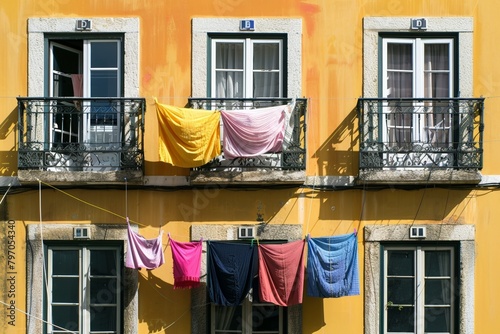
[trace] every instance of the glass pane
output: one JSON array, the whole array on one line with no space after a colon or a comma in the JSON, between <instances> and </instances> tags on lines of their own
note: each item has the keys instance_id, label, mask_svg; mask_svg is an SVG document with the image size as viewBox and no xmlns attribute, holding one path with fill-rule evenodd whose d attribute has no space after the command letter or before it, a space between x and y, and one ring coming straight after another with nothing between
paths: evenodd
<instances>
[{"instance_id":1,"label":"glass pane","mask_svg":"<svg viewBox=\"0 0 500 334\"><path fill-rule=\"evenodd\" d=\"M279 329L280 322L279 311L279 306L273 305L260 305L256 306L252 306L252 327L253 333L257 333L260 331L268 333L274 331L278 333Z\"/></svg>"},{"instance_id":2,"label":"glass pane","mask_svg":"<svg viewBox=\"0 0 500 334\"><path fill-rule=\"evenodd\" d=\"M90 284L91 303L96 304L113 304L117 302L116 294L118 288L117 284L117 280L113 278L92 278Z\"/></svg>"},{"instance_id":3,"label":"glass pane","mask_svg":"<svg viewBox=\"0 0 500 334\"><path fill-rule=\"evenodd\" d=\"M429 98L433 97L437 97L446 98L450 97L450 92L449 73L445 73L425 72L424 75L425 78L424 83L424 88L425 90L424 95Z\"/></svg>"},{"instance_id":4,"label":"glass pane","mask_svg":"<svg viewBox=\"0 0 500 334\"><path fill-rule=\"evenodd\" d=\"M58 326L68 330L79 330L79 306L52 306L52 323L56 326Z\"/></svg>"},{"instance_id":5,"label":"glass pane","mask_svg":"<svg viewBox=\"0 0 500 334\"><path fill-rule=\"evenodd\" d=\"M79 74L79 54L72 51L55 46L53 46L53 70L67 74Z\"/></svg>"},{"instance_id":6,"label":"glass pane","mask_svg":"<svg viewBox=\"0 0 500 334\"><path fill-rule=\"evenodd\" d=\"M115 70L92 70L90 74L91 78L90 82L91 86L91 97L118 97L118 72Z\"/></svg>"},{"instance_id":7,"label":"glass pane","mask_svg":"<svg viewBox=\"0 0 500 334\"><path fill-rule=\"evenodd\" d=\"M279 43L254 43L253 66L253 70L278 70L280 61L279 48Z\"/></svg>"},{"instance_id":8,"label":"glass pane","mask_svg":"<svg viewBox=\"0 0 500 334\"><path fill-rule=\"evenodd\" d=\"M387 328L388 332L409 332L413 333L414 329L414 307L387 307Z\"/></svg>"},{"instance_id":9,"label":"glass pane","mask_svg":"<svg viewBox=\"0 0 500 334\"><path fill-rule=\"evenodd\" d=\"M429 280L428 278L425 282L425 304L430 305L449 305L451 301L450 299L451 289L451 283L449 279L435 279Z\"/></svg>"},{"instance_id":10,"label":"glass pane","mask_svg":"<svg viewBox=\"0 0 500 334\"><path fill-rule=\"evenodd\" d=\"M425 251L425 277L450 277L451 273L451 256L450 251Z\"/></svg>"},{"instance_id":11,"label":"glass pane","mask_svg":"<svg viewBox=\"0 0 500 334\"><path fill-rule=\"evenodd\" d=\"M219 306L215 306L215 330L242 330L242 307L240 304L239 306L231 307Z\"/></svg>"},{"instance_id":12,"label":"glass pane","mask_svg":"<svg viewBox=\"0 0 500 334\"><path fill-rule=\"evenodd\" d=\"M414 289L415 291L414 280L411 278L387 278L387 297L388 303L399 304L414 304Z\"/></svg>"},{"instance_id":13,"label":"glass pane","mask_svg":"<svg viewBox=\"0 0 500 334\"><path fill-rule=\"evenodd\" d=\"M116 103L112 103L104 101L97 102L92 102L91 109L91 117L90 121L91 125L117 125L118 113L118 109L117 111L118 106Z\"/></svg>"},{"instance_id":14,"label":"glass pane","mask_svg":"<svg viewBox=\"0 0 500 334\"><path fill-rule=\"evenodd\" d=\"M413 44L403 44L387 43L387 70L413 70Z\"/></svg>"},{"instance_id":15,"label":"glass pane","mask_svg":"<svg viewBox=\"0 0 500 334\"><path fill-rule=\"evenodd\" d=\"M224 98L225 97L230 98L234 97L239 98L243 97L244 84L243 83L243 72L235 72L225 71L223 72L216 72L216 97Z\"/></svg>"},{"instance_id":16,"label":"glass pane","mask_svg":"<svg viewBox=\"0 0 500 334\"><path fill-rule=\"evenodd\" d=\"M90 307L90 317L91 321L90 326L91 331L116 331L117 315L116 311L116 307Z\"/></svg>"},{"instance_id":17,"label":"glass pane","mask_svg":"<svg viewBox=\"0 0 500 334\"><path fill-rule=\"evenodd\" d=\"M215 65L216 69L243 69L243 43L216 43L216 54Z\"/></svg>"},{"instance_id":18,"label":"glass pane","mask_svg":"<svg viewBox=\"0 0 500 334\"><path fill-rule=\"evenodd\" d=\"M79 275L79 250L52 250L52 275Z\"/></svg>"},{"instance_id":19,"label":"glass pane","mask_svg":"<svg viewBox=\"0 0 500 334\"><path fill-rule=\"evenodd\" d=\"M258 97L280 97L279 82L279 73L275 72L271 73L254 72L253 77L254 82L253 83L253 97L257 98Z\"/></svg>"},{"instance_id":20,"label":"glass pane","mask_svg":"<svg viewBox=\"0 0 500 334\"><path fill-rule=\"evenodd\" d=\"M432 332L437 333L444 332L448 333L451 332L450 313L450 308L425 308L425 332Z\"/></svg>"},{"instance_id":21,"label":"glass pane","mask_svg":"<svg viewBox=\"0 0 500 334\"><path fill-rule=\"evenodd\" d=\"M60 277L56 277L52 279L53 288L52 286L52 301L56 303L79 303L79 277L66 277L62 278Z\"/></svg>"},{"instance_id":22,"label":"glass pane","mask_svg":"<svg viewBox=\"0 0 500 334\"><path fill-rule=\"evenodd\" d=\"M409 98L413 97L413 73L393 72L392 71L387 73L387 89L386 96L392 98Z\"/></svg>"},{"instance_id":23,"label":"glass pane","mask_svg":"<svg viewBox=\"0 0 500 334\"><path fill-rule=\"evenodd\" d=\"M101 275L116 276L117 274L116 262L117 250L91 250L90 267L90 274L93 276L97 275Z\"/></svg>"},{"instance_id":24,"label":"glass pane","mask_svg":"<svg viewBox=\"0 0 500 334\"><path fill-rule=\"evenodd\" d=\"M424 68L426 71L435 70L450 70L450 63L449 44L425 44L425 57L424 55L425 61Z\"/></svg>"},{"instance_id":25,"label":"glass pane","mask_svg":"<svg viewBox=\"0 0 500 334\"><path fill-rule=\"evenodd\" d=\"M110 41L108 42L91 42L91 68L114 68L118 67L118 43L114 41Z\"/></svg>"},{"instance_id":26,"label":"glass pane","mask_svg":"<svg viewBox=\"0 0 500 334\"><path fill-rule=\"evenodd\" d=\"M388 258L388 275L393 276L414 276L414 250L387 250Z\"/></svg>"}]
</instances>

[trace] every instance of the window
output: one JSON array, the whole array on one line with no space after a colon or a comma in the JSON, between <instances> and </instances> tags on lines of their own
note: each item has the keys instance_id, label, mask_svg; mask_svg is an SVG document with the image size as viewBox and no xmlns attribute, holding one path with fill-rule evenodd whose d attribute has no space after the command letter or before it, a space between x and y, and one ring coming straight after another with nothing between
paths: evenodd
<instances>
[{"instance_id":1,"label":"window","mask_svg":"<svg viewBox=\"0 0 500 334\"><path fill-rule=\"evenodd\" d=\"M383 281L384 297L384 333L455 333L455 305L457 296L455 279L454 252L453 247L428 247L424 246L410 247L391 247L384 247L384 277Z\"/></svg>"},{"instance_id":2,"label":"window","mask_svg":"<svg viewBox=\"0 0 500 334\"><path fill-rule=\"evenodd\" d=\"M382 43L382 90L384 98L445 98L445 100L410 100L406 103L392 100L388 100L388 106L384 116L386 120L382 123L385 127L383 140L391 149L412 149L416 144L423 148L429 145L433 147L448 148L452 143L452 122L451 109L447 99L453 96L454 65L453 54L454 39L450 38L383 38ZM398 155L393 153L388 156L388 161L402 160ZM451 156L447 160L452 160Z\"/></svg>"},{"instance_id":3,"label":"window","mask_svg":"<svg viewBox=\"0 0 500 334\"><path fill-rule=\"evenodd\" d=\"M231 39L222 39L214 38L212 41L212 47L211 96L223 98L248 98L271 97L283 97L283 61L282 57L283 43L282 39L257 39L253 38Z\"/></svg>"},{"instance_id":4,"label":"window","mask_svg":"<svg viewBox=\"0 0 500 334\"><path fill-rule=\"evenodd\" d=\"M24 102L22 111L29 122L36 124L36 128L30 126L22 138L20 159L22 168L33 168L31 160L44 170L63 171L96 171L100 172L124 170L140 174L143 154L142 129L140 125L145 108L144 100L139 98L139 18L100 18L91 18L94 29L89 32L75 32L76 18L29 18L28 23L28 99ZM37 159L25 158L22 147L36 148Z\"/></svg>"},{"instance_id":5,"label":"window","mask_svg":"<svg viewBox=\"0 0 500 334\"><path fill-rule=\"evenodd\" d=\"M410 228L414 226L409 224L389 224L387 225L365 225L364 230L365 239L364 244L364 315L364 333L451 333L462 334L474 332L475 226L467 224L426 224L426 237L424 241L410 238Z\"/></svg>"},{"instance_id":6,"label":"window","mask_svg":"<svg viewBox=\"0 0 500 334\"><path fill-rule=\"evenodd\" d=\"M50 55L50 97L77 97L92 98L121 97L122 84L121 80L122 76L121 56L122 52L120 39L99 40L63 39L49 39ZM51 126L52 146L66 148L68 143L79 142L94 146L113 145L120 145L120 131L118 122L120 109L116 102L102 101L73 100L72 99L56 100L57 106L51 119ZM84 114L82 118L80 113Z\"/></svg>"},{"instance_id":7,"label":"window","mask_svg":"<svg viewBox=\"0 0 500 334\"><path fill-rule=\"evenodd\" d=\"M287 97L296 98L302 96L301 92L302 66L301 62L302 36L302 19L274 18L259 18L254 20L256 31L243 34L239 29L240 25L240 20L236 18L194 18L192 26L192 95L197 98L210 97L228 97L246 98L269 97Z\"/></svg>"},{"instance_id":8,"label":"window","mask_svg":"<svg viewBox=\"0 0 500 334\"><path fill-rule=\"evenodd\" d=\"M121 333L121 271L122 256L119 248L85 246L81 247L59 247L53 246L48 248L47 265L48 278L47 311L47 333L65 333L69 330L75 333Z\"/></svg>"},{"instance_id":9,"label":"window","mask_svg":"<svg viewBox=\"0 0 500 334\"><path fill-rule=\"evenodd\" d=\"M283 328L286 323L284 320L284 312L286 315L286 309L276 305L268 303L261 303L255 300L252 301L255 297L248 296L241 305L234 307L211 305L211 334L231 333L252 334L262 333L271 334L283 334L287 332Z\"/></svg>"}]
</instances>

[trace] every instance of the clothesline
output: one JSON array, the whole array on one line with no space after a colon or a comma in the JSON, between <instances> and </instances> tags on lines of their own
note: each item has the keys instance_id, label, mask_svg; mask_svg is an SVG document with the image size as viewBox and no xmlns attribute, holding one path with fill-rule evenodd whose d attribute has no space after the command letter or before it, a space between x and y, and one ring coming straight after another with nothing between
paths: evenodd
<instances>
[{"instance_id":1,"label":"clothesline","mask_svg":"<svg viewBox=\"0 0 500 334\"><path fill-rule=\"evenodd\" d=\"M313 238L309 235L304 239L278 244L259 244L239 243L224 241L207 241L207 285L211 301L217 305L230 306L239 305L252 288L254 276L259 278L259 300L282 306L289 306L301 303L305 270L303 257L306 243L308 251L307 255L308 295L314 297L339 297L359 294L359 280L357 255L357 231L349 234L331 237ZM185 288L194 288L200 286L201 272L202 240L190 242L177 242L168 235L172 253L174 284L174 289ZM145 239L132 230L128 223L128 245L126 257L126 267L134 269L156 269L165 263L161 242L162 231L156 239Z\"/></svg>"}]
</instances>

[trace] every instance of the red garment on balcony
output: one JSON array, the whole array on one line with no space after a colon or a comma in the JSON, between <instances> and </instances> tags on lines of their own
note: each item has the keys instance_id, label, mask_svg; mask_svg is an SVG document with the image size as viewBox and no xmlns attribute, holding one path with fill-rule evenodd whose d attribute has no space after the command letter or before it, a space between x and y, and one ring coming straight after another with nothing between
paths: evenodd
<instances>
[{"instance_id":1,"label":"red garment on balcony","mask_svg":"<svg viewBox=\"0 0 500 334\"><path fill-rule=\"evenodd\" d=\"M303 253L305 244L305 240L301 240L282 244L261 244L258 246L259 256L259 268L260 300L283 306L289 306L302 303L304 280L304 276Z\"/></svg>"},{"instance_id":2,"label":"red garment on balcony","mask_svg":"<svg viewBox=\"0 0 500 334\"><path fill-rule=\"evenodd\" d=\"M290 105L281 105L279 106L255 109L239 110L225 110L221 111L221 117L223 125L223 143L224 157L230 159L241 157L252 157L268 153L280 152L282 148L285 130L285 113L289 112Z\"/></svg>"},{"instance_id":3,"label":"red garment on balcony","mask_svg":"<svg viewBox=\"0 0 500 334\"><path fill-rule=\"evenodd\" d=\"M192 168L202 166L221 154L220 135L220 112L197 109L181 108L161 104L156 101L157 114L159 125L159 156L161 161L177 166L187 168Z\"/></svg>"},{"instance_id":4,"label":"red garment on balcony","mask_svg":"<svg viewBox=\"0 0 500 334\"><path fill-rule=\"evenodd\" d=\"M194 288L200 285L201 262L202 248L202 241L190 242L178 242L169 237L170 244L172 252L174 283L174 289L183 288Z\"/></svg>"}]
</instances>

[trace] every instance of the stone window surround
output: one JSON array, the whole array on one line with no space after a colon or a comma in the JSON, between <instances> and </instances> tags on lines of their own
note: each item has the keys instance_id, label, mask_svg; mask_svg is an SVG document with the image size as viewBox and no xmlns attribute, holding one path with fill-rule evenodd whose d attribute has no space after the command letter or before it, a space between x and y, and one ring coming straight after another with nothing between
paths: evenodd
<instances>
[{"instance_id":1,"label":"stone window surround","mask_svg":"<svg viewBox=\"0 0 500 334\"><path fill-rule=\"evenodd\" d=\"M287 34L288 45L284 46L287 51L287 86L287 94L289 98L298 98L302 97L301 91L302 73L302 19L298 18L258 18L252 19L255 23L255 31L239 31L240 21L244 18L192 18L192 96L200 98L208 96L208 39L209 33L242 33L250 35L262 33Z\"/></svg>"},{"instance_id":2,"label":"stone window surround","mask_svg":"<svg viewBox=\"0 0 500 334\"><path fill-rule=\"evenodd\" d=\"M234 240L238 240L238 227L243 226L255 226L256 237L261 240L283 240L294 241L302 239L302 225L294 224L264 224L259 225L249 224L232 225L228 224L221 225L217 224L193 224L191 227L191 240L196 241L201 239L206 240L218 240L223 241ZM191 334L205 334L207 326L207 305L209 305L208 294L206 286L207 263L206 254L206 243L203 241L203 248L201 264L201 271L202 283L199 288L192 289L191 298L191 307L192 311L191 318ZM287 319L288 333L298 334L302 333L302 304L287 307L288 314Z\"/></svg>"},{"instance_id":3,"label":"stone window surround","mask_svg":"<svg viewBox=\"0 0 500 334\"><path fill-rule=\"evenodd\" d=\"M77 18L30 18L28 21L28 96L33 97L43 97L45 92L45 86L39 83L46 82L45 62L46 60L45 53L45 34L64 33L72 33L76 35L83 33L75 30L76 22ZM124 97L134 98L139 96L139 18L123 18L117 17L109 18L101 17L99 18L89 18L92 22L92 30L88 32L84 32L85 34L100 33L119 33L124 34L124 57L123 62L124 72L123 76L124 92Z\"/></svg>"},{"instance_id":4,"label":"stone window surround","mask_svg":"<svg viewBox=\"0 0 500 334\"><path fill-rule=\"evenodd\" d=\"M124 256L125 259L127 240L127 226L121 225L102 225L62 224L31 224L27 226L27 248L26 252L27 276L27 308L34 317L29 317L27 323L27 333L44 333L44 327L43 322L36 319L43 319L43 311L45 307L44 292L45 286L42 277L44 277L45 258L44 251L44 241L74 241L73 236L73 228L78 227L87 227L90 229L91 241L117 240L123 242ZM123 290L122 308L123 310L123 334L135 334L138 330L138 274L137 270L124 268L121 286ZM137 226L131 224L132 228L137 231Z\"/></svg>"},{"instance_id":5,"label":"stone window surround","mask_svg":"<svg viewBox=\"0 0 500 334\"><path fill-rule=\"evenodd\" d=\"M405 224L397 225L366 225L364 229L364 297L364 306L365 310L364 319L365 325L364 334L373 334L379 332L381 317L380 311L381 261L382 257L381 246L384 242L399 242L403 245L409 245L413 243L442 241L443 242L458 242L458 254L460 266L458 273L460 280L458 321L459 325L459 334L474 333L474 281L475 259L475 225L421 224L427 229L427 236L425 240L409 238L409 228L416 225Z\"/></svg>"},{"instance_id":6,"label":"stone window surround","mask_svg":"<svg viewBox=\"0 0 500 334\"><path fill-rule=\"evenodd\" d=\"M459 85L458 90L461 97L473 97L473 17L427 17L427 30L410 30L411 17L365 17L363 20L363 97L379 97L379 34L385 32L400 32L405 33L414 32L422 36L429 32L458 33L458 79Z\"/></svg>"}]
</instances>

